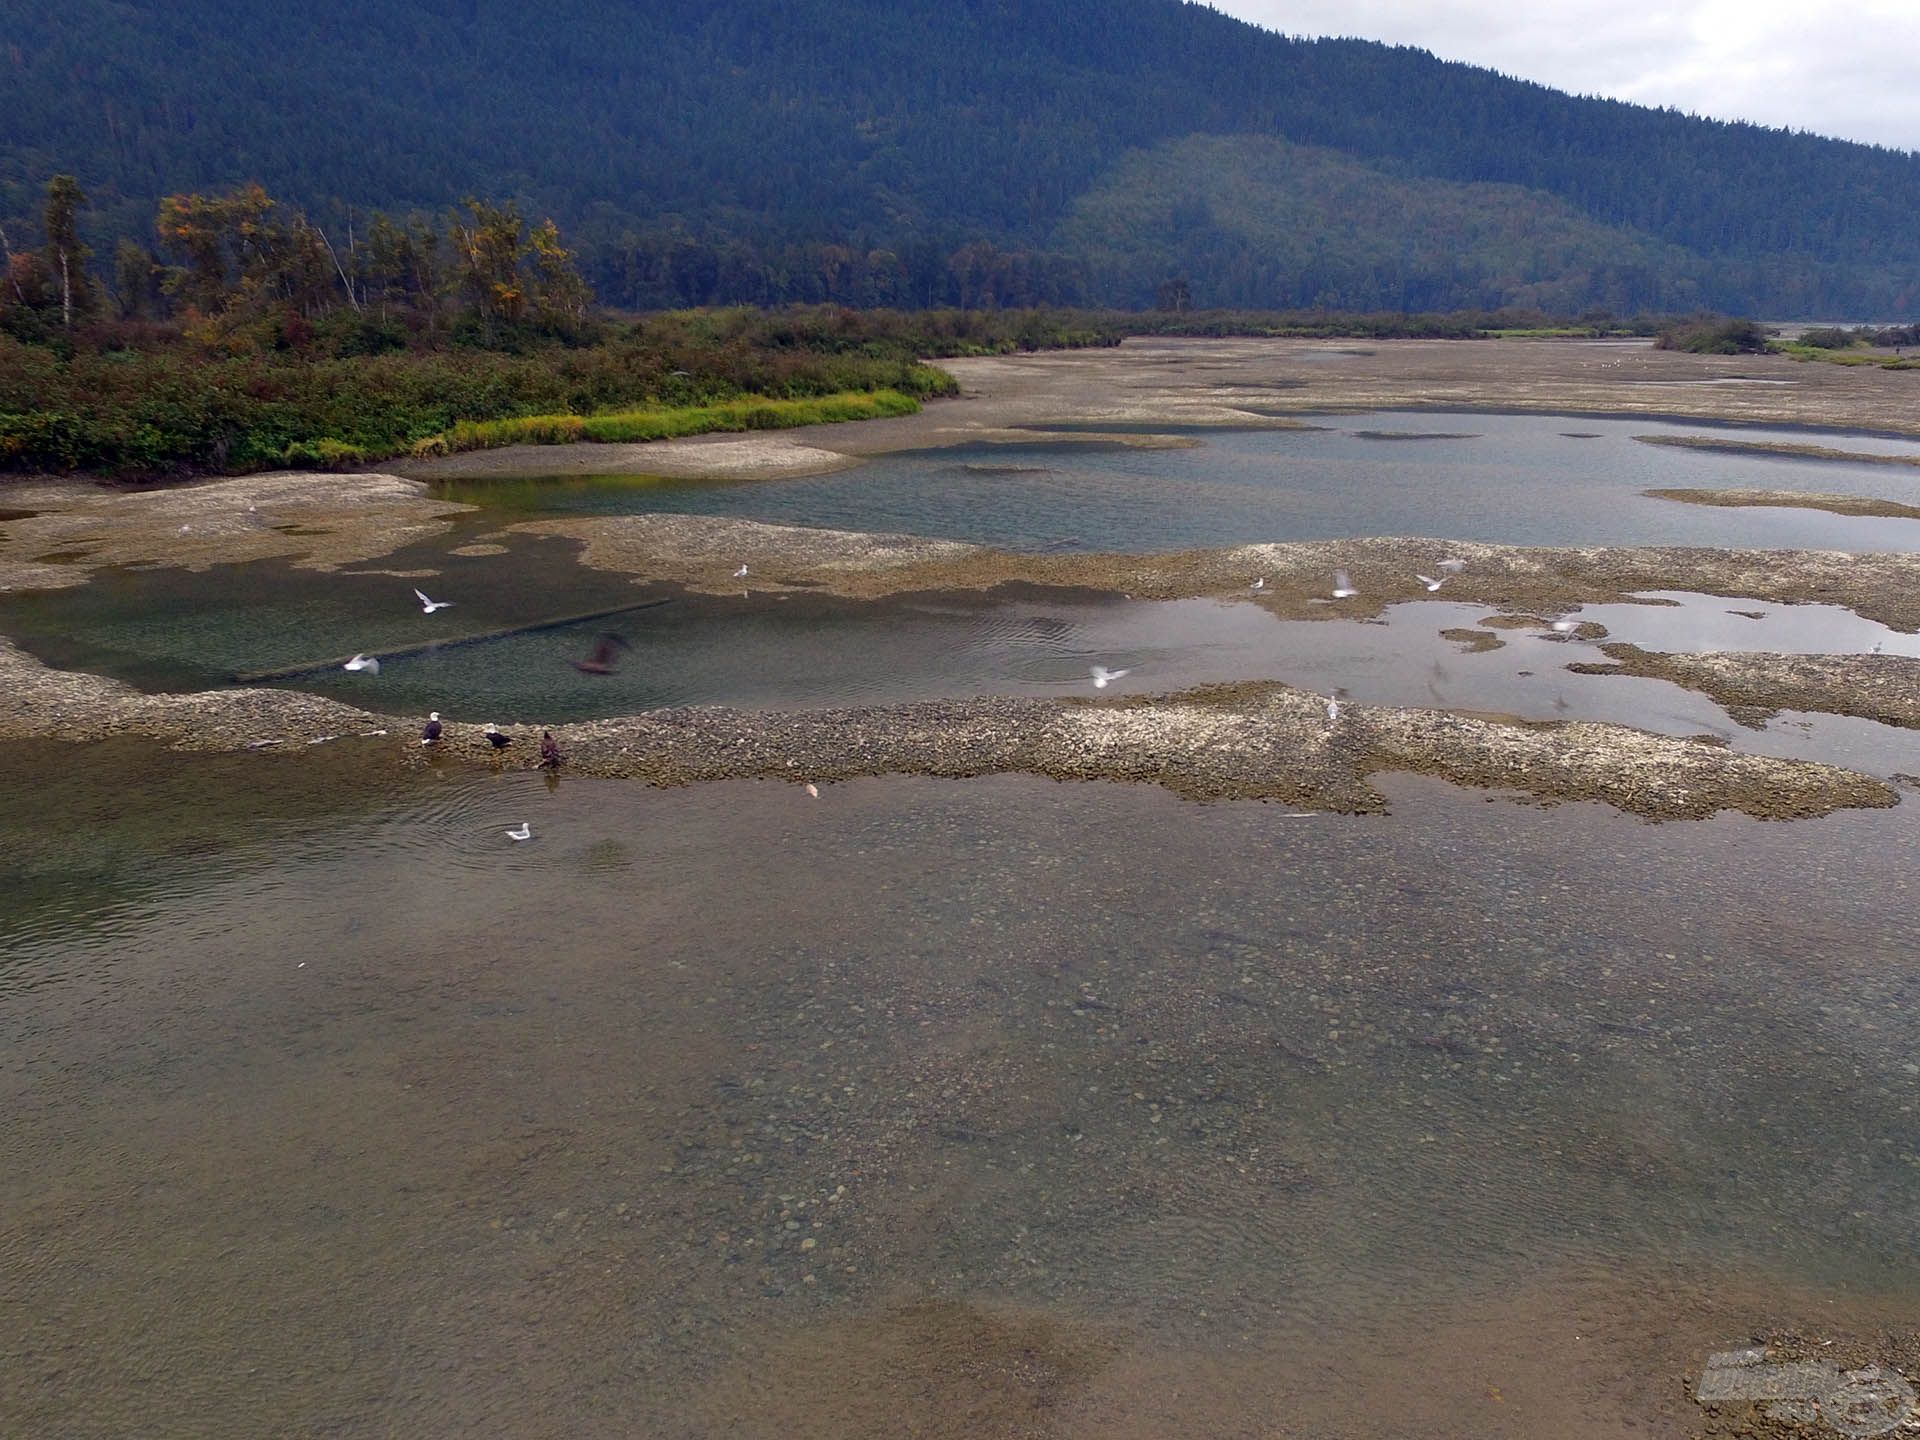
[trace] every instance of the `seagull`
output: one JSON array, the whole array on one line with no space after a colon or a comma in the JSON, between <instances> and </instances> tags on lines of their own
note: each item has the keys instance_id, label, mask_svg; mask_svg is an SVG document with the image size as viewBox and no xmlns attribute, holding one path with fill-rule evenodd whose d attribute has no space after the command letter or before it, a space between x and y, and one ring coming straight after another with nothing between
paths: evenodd
<instances>
[{"instance_id":1,"label":"seagull","mask_svg":"<svg viewBox=\"0 0 1920 1440\"><path fill-rule=\"evenodd\" d=\"M1338 694L1327 696L1327 708L1328 720L1330 724L1337 722L1339 718L1340 708Z\"/></svg>"},{"instance_id":2,"label":"seagull","mask_svg":"<svg viewBox=\"0 0 1920 1440\"><path fill-rule=\"evenodd\" d=\"M516 841L525 841L532 838L530 823L523 821L517 828L507 829L504 833L510 839Z\"/></svg>"},{"instance_id":3,"label":"seagull","mask_svg":"<svg viewBox=\"0 0 1920 1440\"><path fill-rule=\"evenodd\" d=\"M819 798L819 793L817 785L809 781L804 788L811 798Z\"/></svg>"},{"instance_id":4,"label":"seagull","mask_svg":"<svg viewBox=\"0 0 1920 1440\"><path fill-rule=\"evenodd\" d=\"M429 720L423 729L420 743L424 745L432 745L438 743L442 737L443 727L440 717L439 712L431 712Z\"/></svg>"},{"instance_id":5,"label":"seagull","mask_svg":"<svg viewBox=\"0 0 1920 1440\"><path fill-rule=\"evenodd\" d=\"M371 674L379 674L381 667L381 663L378 658L370 658L357 652L351 659L343 664L342 669L352 672L365 671Z\"/></svg>"},{"instance_id":6,"label":"seagull","mask_svg":"<svg viewBox=\"0 0 1920 1440\"><path fill-rule=\"evenodd\" d=\"M1562 618L1551 623L1551 629L1559 635L1571 635L1577 631L1582 622L1569 618Z\"/></svg>"},{"instance_id":7,"label":"seagull","mask_svg":"<svg viewBox=\"0 0 1920 1440\"><path fill-rule=\"evenodd\" d=\"M1343 569L1337 569L1334 573L1334 579L1333 598L1338 599L1349 598L1357 595L1357 591L1354 587L1347 571Z\"/></svg>"},{"instance_id":8,"label":"seagull","mask_svg":"<svg viewBox=\"0 0 1920 1440\"><path fill-rule=\"evenodd\" d=\"M748 566L744 563L737 568L733 573L733 578L745 578L748 574Z\"/></svg>"},{"instance_id":9,"label":"seagull","mask_svg":"<svg viewBox=\"0 0 1920 1440\"><path fill-rule=\"evenodd\" d=\"M1100 689L1106 688L1109 683L1131 673L1131 668L1116 670L1109 670L1101 666L1092 666L1091 671L1092 681L1095 688Z\"/></svg>"},{"instance_id":10,"label":"seagull","mask_svg":"<svg viewBox=\"0 0 1920 1440\"><path fill-rule=\"evenodd\" d=\"M563 762L564 757L550 731L543 730L540 748L540 766L547 768L558 768Z\"/></svg>"},{"instance_id":11,"label":"seagull","mask_svg":"<svg viewBox=\"0 0 1920 1440\"><path fill-rule=\"evenodd\" d=\"M501 733L494 722L487 722L484 731L485 740L497 751L502 750L513 743L511 737Z\"/></svg>"},{"instance_id":12,"label":"seagull","mask_svg":"<svg viewBox=\"0 0 1920 1440\"><path fill-rule=\"evenodd\" d=\"M614 661L616 650L630 650L631 647L624 637L613 632L605 632L598 637L591 655L586 660L573 660L569 662L574 668L584 674L595 675L611 675L617 673Z\"/></svg>"},{"instance_id":13,"label":"seagull","mask_svg":"<svg viewBox=\"0 0 1920 1440\"><path fill-rule=\"evenodd\" d=\"M1441 588L1447 577L1435 578L1416 572L1416 579L1422 583L1428 592L1434 592Z\"/></svg>"},{"instance_id":14,"label":"seagull","mask_svg":"<svg viewBox=\"0 0 1920 1440\"><path fill-rule=\"evenodd\" d=\"M1264 590L1266 582L1264 577L1259 577L1252 582L1250 588L1255 591Z\"/></svg>"},{"instance_id":15,"label":"seagull","mask_svg":"<svg viewBox=\"0 0 1920 1440\"><path fill-rule=\"evenodd\" d=\"M1883 641L1876 640L1873 644L1869 652L1872 656L1882 654L1883 646Z\"/></svg>"},{"instance_id":16,"label":"seagull","mask_svg":"<svg viewBox=\"0 0 1920 1440\"><path fill-rule=\"evenodd\" d=\"M445 608L456 602L431 600L422 590L415 588L414 593L421 603L424 613L430 615L440 608Z\"/></svg>"},{"instance_id":17,"label":"seagull","mask_svg":"<svg viewBox=\"0 0 1920 1440\"><path fill-rule=\"evenodd\" d=\"M1439 562L1439 568L1449 575L1457 574L1465 568L1466 561L1458 558L1447 558Z\"/></svg>"}]
</instances>

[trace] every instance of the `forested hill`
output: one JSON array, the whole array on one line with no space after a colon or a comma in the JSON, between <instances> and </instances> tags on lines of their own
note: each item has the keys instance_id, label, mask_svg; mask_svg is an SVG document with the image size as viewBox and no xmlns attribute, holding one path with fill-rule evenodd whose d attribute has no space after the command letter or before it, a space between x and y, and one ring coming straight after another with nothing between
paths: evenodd
<instances>
[{"instance_id":1,"label":"forested hill","mask_svg":"<svg viewBox=\"0 0 1920 1440\"><path fill-rule=\"evenodd\" d=\"M1293 41L1177 0L545 0L0 0L0 221L25 230L47 175L71 171L89 192L96 252L124 233L148 240L159 195L257 181L331 225L368 210L440 209L469 194L512 196L562 224L604 300L632 305L825 298L896 303L1065 301L1147 303L1166 280L1187 280L1194 303L1396 305L1411 294L1432 305L1497 303L1543 292L1623 309L1700 303L1767 314L1912 315L1920 300L1920 156L1571 96L1413 51L1357 41ZM1348 219L1326 226L1326 244L1272 246L1374 174L1387 195L1363 236ZM1158 155L1228 156L1260 202L1223 204L1217 176ZM1101 219L1147 226L1146 238L1100 233Z\"/></svg>"}]
</instances>

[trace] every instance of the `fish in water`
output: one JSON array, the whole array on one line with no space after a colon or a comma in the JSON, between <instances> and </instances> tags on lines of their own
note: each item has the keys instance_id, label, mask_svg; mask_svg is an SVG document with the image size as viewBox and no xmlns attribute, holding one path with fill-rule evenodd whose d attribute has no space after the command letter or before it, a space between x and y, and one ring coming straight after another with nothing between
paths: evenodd
<instances>
[{"instance_id":1,"label":"fish in water","mask_svg":"<svg viewBox=\"0 0 1920 1440\"><path fill-rule=\"evenodd\" d=\"M439 712L431 712L428 721L422 730L420 743L424 745L435 745L441 740L443 733L443 727Z\"/></svg>"},{"instance_id":2,"label":"fish in water","mask_svg":"<svg viewBox=\"0 0 1920 1440\"><path fill-rule=\"evenodd\" d=\"M563 764L564 760L562 753L550 731L543 730L540 747L540 765L545 768L557 768Z\"/></svg>"},{"instance_id":3,"label":"fish in water","mask_svg":"<svg viewBox=\"0 0 1920 1440\"><path fill-rule=\"evenodd\" d=\"M503 750L513 743L511 737L501 733L494 722L487 722L484 731L484 737L495 751Z\"/></svg>"},{"instance_id":4,"label":"fish in water","mask_svg":"<svg viewBox=\"0 0 1920 1440\"><path fill-rule=\"evenodd\" d=\"M599 636L593 650L587 659L569 661L574 668L584 674L595 675L611 675L618 672L614 662L617 652L631 650L630 646L623 636L612 632L605 632Z\"/></svg>"}]
</instances>

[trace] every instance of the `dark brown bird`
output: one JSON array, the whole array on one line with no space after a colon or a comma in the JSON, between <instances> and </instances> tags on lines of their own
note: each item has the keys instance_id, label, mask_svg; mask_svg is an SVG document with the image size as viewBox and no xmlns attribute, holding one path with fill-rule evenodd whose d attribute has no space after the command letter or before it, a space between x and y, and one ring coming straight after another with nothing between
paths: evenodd
<instances>
[{"instance_id":1,"label":"dark brown bird","mask_svg":"<svg viewBox=\"0 0 1920 1440\"><path fill-rule=\"evenodd\" d=\"M563 764L564 757L550 731L543 730L540 747L540 765L544 768L556 769Z\"/></svg>"},{"instance_id":2,"label":"dark brown bird","mask_svg":"<svg viewBox=\"0 0 1920 1440\"><path fill-rule=\"evenodd\" d=\"M630 650L631 646L621 635L611 632L605 632L599 636L591 655L587 659L570 661L574 668L584 674L597 675L610 675L618 672L613 662L617 652Z\"/></svg>"}]
</instances>

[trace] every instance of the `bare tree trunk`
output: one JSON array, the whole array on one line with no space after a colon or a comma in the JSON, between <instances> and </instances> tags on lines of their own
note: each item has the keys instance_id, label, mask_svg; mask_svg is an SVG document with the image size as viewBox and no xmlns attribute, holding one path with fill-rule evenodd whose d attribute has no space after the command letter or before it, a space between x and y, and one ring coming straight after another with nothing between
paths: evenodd
<instances>
[{"instance_id":1,"label":"bare tree trunk","mask_svg":"<svg viewBox=\"0 0 1920 1440\"><path fill-rule=\"evenodd\" d=\"M361 313L361 304L355 293L353 285L340 261L323 228L315 224L314 231L319 235L333 262L351 305L357 313Z\"/></svg>"},{"instance_id":2,"label":"bare tree trunk","mask_svg":"<svg viewBox=\"0 0 1920 1440\"><path fill-rule=\"evenodd\" d=\"M72 318L72 292L69 256L63 248L60 253L63 327L70 329Z\"/></svg>"}]
</instances>

